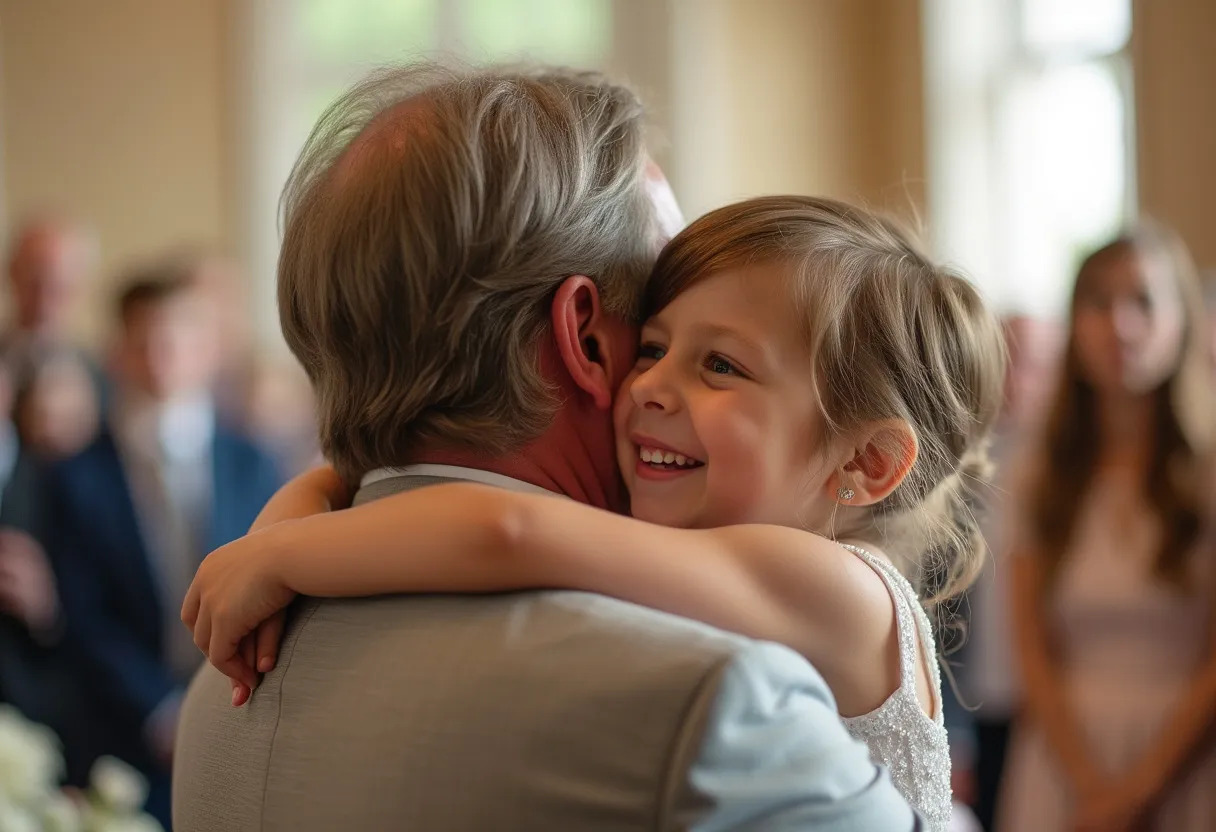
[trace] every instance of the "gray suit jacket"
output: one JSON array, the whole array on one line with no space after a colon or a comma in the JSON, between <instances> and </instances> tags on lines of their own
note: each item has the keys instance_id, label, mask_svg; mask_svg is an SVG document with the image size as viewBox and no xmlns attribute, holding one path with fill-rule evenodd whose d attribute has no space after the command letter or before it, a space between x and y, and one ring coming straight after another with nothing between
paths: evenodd
<instances>
[{"instance_id":1,"label":"gray suit jacket","mask_svg":"<svg viewBox=\"0 0 1216 832\"><path fill-rule=\"evenodd\" d=\"M229 683L208 665L195 678L183 705L174 775L174 827L177 832L280 830L678 830L816 830L843 832L912 830L916 820L887 777L842 727L826 684L804 660L783 647L751 641L693 622L594 594L543 591L482 596L423 596L302 602L287 632L278 665L244 708L231 708ZM430 483L403 478L379 484L379 495Z\"/></svg>"}]
</instances>

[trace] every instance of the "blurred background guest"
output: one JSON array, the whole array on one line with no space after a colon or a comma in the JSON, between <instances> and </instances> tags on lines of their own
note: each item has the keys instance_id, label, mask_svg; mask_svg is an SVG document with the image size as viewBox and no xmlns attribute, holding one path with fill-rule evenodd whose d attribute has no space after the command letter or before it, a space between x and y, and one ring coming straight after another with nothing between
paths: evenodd
<instances>
[{"instance_id":1,"label":"blurred background guest","mask_svg":"<svg viewBox=\"0 0 1216 832\"><path fill-rule=\"evenodd\" d=\"M323 460L319 449L313 392L306 375L299 365L271 360L262 360L253 365L247 377L247 385L239 398L243 406L241 413L250 434L275 455L283 471L300 471L318 464Z\"/></svg>"},{"instance_id":2,"label":"blurred background guest","mask_svg":"<svg viewBox=\"0 0 1216 832\"><path fill-rule=\"evenodd\" d=\"M148 810L168 824L168 778L180 692L202 659L179 618L181 602L199 561L208 551L243 534L281 481L272 459L248 438L226 427L218 417L212 392L222 355L214 294L180 263L169 263L132 274L118 301L119 334L114 352L115 398L100 436L87 450L55 468L50 487L54 524L50 549L59 583L68 639L81 656L81 671L104 711L103 749L143 769L153 785Z\"/></svg>"},{"instance_id":3,"label":"blurred background guest","mask_svg":"<svg viewBox=\"0 0 1216 832\"><path fill-rule=\"evenodd\" d=\"M13 368L18 378L28 375L44 360L69 353L77 356L99 385L103 387L101 374L77 342L71 316L74 305L95 274L98 258L98 247L95 234L84 226L60 217L39 217L28 222L16 234L8 265L10 304L10 322L0 335L0 354Z\"/></svg>"},{"instance_id":4,"label":"blurred background guest","mask_svg":"<svg viewBox=\"0 0 1216 832\"><path fill-rule=\"evenodd\" d=\"M237 262L218 248L194 245L172 249L162 258L165 267L180 273L196 284L199 292L207 296L212 307L218 312L213 323L217 330L218 355L213 384L214 403L224 419L242 425L248 422L247 392L251 385L257 361L256 351L250 319L247 313L249 306L246 276Z\"/></svg>"},{"instance_id":5,"label":"blurred background guest","mask_svg":"<svg viewBox=\"0 0 1216 832\"><path fill-rule=\"evenodd\" d=\"M81 432L77 406L96 412L94 383L75 357L63 364L49 361L30 369L32 375L14 403L11 369L0 361L0 701L16 707L30 719L47 725L73 742L64 749L68 783L83 786L91 758L89 739L95 718L76 676L73 658L62 646L63 622L55 579L44 547L52 518L46 499L47 466L77 451L93 430Z\"/></svg>"},{"instance_id":6,"label":"blurred background guest","mask_svg":"<svg viewBox=\"0 0 1216 832\"><path fill-rule=\"evenodd\" d=\"M1206 322L1194 267L1180 241L1166 228L1148 222L1091 255L1080 268L1073 295L1070 332L1062 376L1026 492L1022 538L1012 563L1015 615L1027 710L1018 726L1001 803L1002 830L1204 830L1216 828L1216 752L1210 731L1216 709L1216 643L1212 640L1213 539L1210 533L1212 405Z\"/></svg>"},{"instance_id":7,"label":"blurred background guest","mask_svg":"<svg viewBox=\"0 0 1216 832\"><path fill-rule=\"evenodd\" d=\"M77 350L60 348L45 352L38 363L26 367L18 380L13 412L13 419L23 444L36 457L44 462L52 462L70 457L84 449L95 437L99 428L102 404L93 372Z\"/></svg>"},{"instance_id":8,"label":"blurred background guest","mask_svg":"<svg viewBox=\"0 0 1216 832\"><path fill-rule=\"evenodd\" d=\"M235 259L216 248L196 245L174 248L162 259L165 267L196 283L201 294L208 297L212 308L219 312L214 321L218 335L218 366L212 384L214 404L221 419L254 439L273 455L283 472L297 472L318 462L319 456L311 386L301 367L295 362L259 352L248 312L249 306L248 277Z\"/></svg>"}]
</instances>

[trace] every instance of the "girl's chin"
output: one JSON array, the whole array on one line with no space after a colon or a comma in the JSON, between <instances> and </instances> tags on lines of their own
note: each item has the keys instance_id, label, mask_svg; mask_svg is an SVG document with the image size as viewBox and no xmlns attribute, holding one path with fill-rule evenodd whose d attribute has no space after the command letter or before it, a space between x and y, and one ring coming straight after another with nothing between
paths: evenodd
<instances>
[{"instance_id":1,"label":"girl's chin","mask_svg":"<svg viewBox=\"0 0 1216 832\"><path fill-rule=\"evenodd\" d=\"M660 505L652 501L632 499L631 504L631 514L632 518L659 525L674 528L692 528L698 525L693 518L682 516L669 505Z\"/></svg>"}]
</instances>

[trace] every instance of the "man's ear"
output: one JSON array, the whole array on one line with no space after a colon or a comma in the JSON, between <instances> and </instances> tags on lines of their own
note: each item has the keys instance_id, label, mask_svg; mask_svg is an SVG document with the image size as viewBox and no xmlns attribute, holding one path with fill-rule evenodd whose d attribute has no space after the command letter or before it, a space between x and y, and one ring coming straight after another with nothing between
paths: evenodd
<instances>
[{"instance_id":1,"label":"man's ear","mask_svg":"<svg viewBox=\"0 0 1216 832\"><path fill-rule=\"evenodd\" d=\"M590 396L597 409L611 409L613 394L613 369L610 365L612 358L605 318L596 285L586 276L576 275L568 278L559 286L551 306L552 325L558 352L558 357L574 384Z\"/></svg>"},{"instance_id":2,"label":"man's ear","mask_svg":"<svg viewBox=\"0 0 1216 832\"><path fill-rule=\"evenodd\" d=\"M855 444L852 458L845 463L839 473L831 481L839 503L851 506L867 506L879 503L893 492L905 479L912 470L918 456L918 445L914 431L908 423L901 420L884 420L870 426Z\"/></svg>"}]
</instances>

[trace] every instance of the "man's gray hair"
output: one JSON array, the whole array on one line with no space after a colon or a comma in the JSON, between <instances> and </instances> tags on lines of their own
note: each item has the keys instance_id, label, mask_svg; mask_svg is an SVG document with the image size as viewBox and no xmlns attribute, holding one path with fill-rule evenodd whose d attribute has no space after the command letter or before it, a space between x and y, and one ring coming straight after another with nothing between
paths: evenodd
<instances>
[{"instance_id":1,"label":"man's gray hair","mask_svg":"<svg viewBox=\"0 0 1216 832\"><path fill-rule=\"evenodd\" d=\"M408 463L421 447L444 447L489 454L511 453L543 433L560 403L539 370L537 346L549 332L549 305L558 286L572 274L594 279L607 312L632 319L639 313L641 291L660 244L653 208L646 194L643 108L634 93L593 73L494 67L475 69L420 63L377 71L339 98L320 119L296 163L283 194L284 239L277 278L281 319L287 343L302 363L317 392L322 449L348 482L375 467Z\"/></svg>"}]
</instances>

